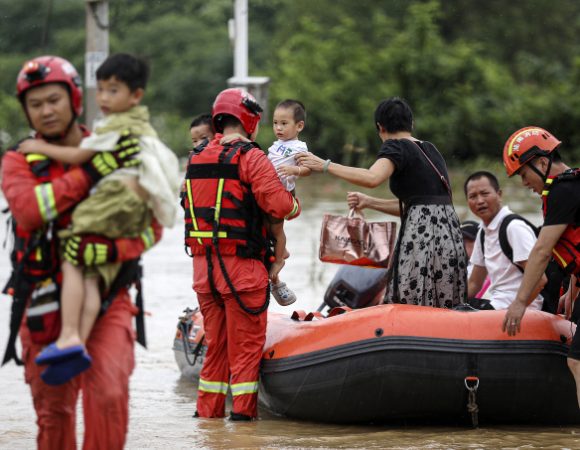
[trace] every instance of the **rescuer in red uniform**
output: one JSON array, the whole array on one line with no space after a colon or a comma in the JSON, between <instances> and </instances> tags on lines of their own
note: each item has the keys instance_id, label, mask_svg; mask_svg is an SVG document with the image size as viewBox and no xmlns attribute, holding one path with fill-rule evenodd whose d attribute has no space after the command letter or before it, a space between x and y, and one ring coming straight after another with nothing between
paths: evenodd
<instances>
[{"instance_id":1,"label":"rescuer in red uniform","mask_svg":"<svg viewBox=\"0 0 580 450\"><path fill-rule=\"evenodd\" d=\"M267 307L269 300L269 279L264 257L268 245L263 221L264 213L280 219L297 217L300 212L299 203L282 185L272 165L263 151L254 143L234 139L226 145L219 144L224 136L240 135L255 139L262 110L253 97L239 89L226 89L217 96L213 105L212 118L216 136L205 146L198 147L191 153L186 175L186 191L184 201L186 232L186 243L193 256L194 287L202 311L208 349L200 377L196 416L202 417L224 417L226 392L230 387L233 398L232 420L250 420L257 417L257 402L259 366L265 341Z\"/></svg>"},{"instance_id":2,"label":"rescuer in red uniform","mask_svg":"<svg viewBox=\"0 0 580 450\"><path fill-rule=\"evenodd\" d=\"M127 288L130 283L117 283L116 292L109 291L108 308L96 322L87 345L93 360L92 368L63 385L51 386L42 381L40 374L51 368L37 365L34 360L43 347L57 338L60 327L58 305L61 253L74 264L85 266L114 262L127 262L126 267L161 238L162 229L156 222L138 238L111 240L98 236L86 235L72 247L60 251L57 232L68 225L72 208L87 196L91 187L101 178L119 168L134 164L139 151L128 137L120 141L117 150L99 154L82 166L68 167L39 155L9 151L3 156L1 169L2 187L13 218L15 245L12 254L13 274L4 291L13 294L11 333L3 364L12 359L20 363L13 346L18 332L22 343L22 361L25 367L25 380L30 385L38 426L37 444L39 449L76 449L76 406L78 395L82 389L85 434L83 445L84 449L120 449L124 446L128 424L128 381L134 367L134 331L131 322L138 309L132 304ZM17 77L17 93L31 127L36 131L36 136L57 145L78 147L82 138L90 134L77 120L82 111L82 88L77 71L67 60L54 56L42 56L27 62Z\"/></svg>"},{"instance_id":3,"label":"rescuer in red uniform","mask_svg":"<svg viewBox=\"0 0 580 450\"><path fill-rule=\"evenodd\" d=\"M524 186L532 190L542 197L544 222L536 243L529 256L521 283L515 299L508 309L503 324L503 330L513 337L520 331L530 294L543 274L551 257L571 278L569 288L562 300L567 304L566 315L570 317L570 304L577 298L578 286L577 281L580 274L580 169L572 169L562 161L559 151L561 141L544 129L538 127L530 126L521 129L512 134L505 143L503 154L503 160L508 176L519 175ZM567 361L576 383L578 403L580 407L580 335L577 330L571 343Z\"/></svg>"}]
</instances>

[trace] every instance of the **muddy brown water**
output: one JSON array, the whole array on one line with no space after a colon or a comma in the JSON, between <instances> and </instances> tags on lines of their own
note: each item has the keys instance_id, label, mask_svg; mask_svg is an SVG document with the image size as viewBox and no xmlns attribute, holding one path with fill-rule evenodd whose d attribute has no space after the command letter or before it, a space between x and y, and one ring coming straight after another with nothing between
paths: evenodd
<instances>
[{"instance_id":1,"label":"muddy brown water","mask_svg":"<svg viewBox=\"0 0 580 450\"><path fill-rule=\"evenodd\" d=\"M182 378L174 360L172 347L177 317L185 307L197 304L191 288L191 260L183 253L181 225L166 231L163 241L144 256L144 289L147 312L148 350L138 347L136 351L137 366L131 379L130 424L126 448L217 449L295 449L303 448L339 449L580 449L580 427L522 427L508 426L473 429L459 427L330 425L298 421L275 416L264 409L260 409L260 419L252 423L233 423L226 420L201 420L191 418L195 409L196 381ZM324 212L345 213L344 193L348 187L338 184L321 184L319 179L312 177L300 187L305 207L300 219L287 223L288 247L292 255L283 271L284 279L297 294L298 300L292 309L314 310L319 306L328 283L339 267L318 262L318 243L321 219ZM29 390L23 379L23 369L11 363L0 369L0 449L35 449L36 423ZM10 297L0 295L0 345L3 352L8 332ZM0 252L0 285L4 284L9 274L8 252L3 248ZM281 307L275 303L270 307L277 311L291 313L290 309ZM82 443L82 420L78 420L78 441ZM461 218L468 217L464 207L456 206ZM5 235L5 228L1 227L0 234Z\"/></svg>"}]
</instances>

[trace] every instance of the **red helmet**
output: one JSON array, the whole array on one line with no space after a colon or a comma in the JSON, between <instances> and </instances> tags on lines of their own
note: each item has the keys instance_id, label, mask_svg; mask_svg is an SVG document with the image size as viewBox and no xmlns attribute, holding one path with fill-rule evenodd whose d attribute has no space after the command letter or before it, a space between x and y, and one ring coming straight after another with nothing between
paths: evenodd
<instances>
[{"instance_id":1,"label":"red helmet","mask_svg":"<svg viewBox=\"0 0 580 450\"><path fill-rule=\"evenodd\" d=\"M62 58L55 56L41 56L26 62L17 77L17 95L23 103L25 92L32 88L46 84L53 83L62 83L66 85L69 91L71 100L71 105L74 113L77 117L81 115L83 110L82 104L83 100L83 93L81 80L79 74L70 62Z\"/></svg>"},{"instance_id":2,"label":"red helmet","mask_svg":"<svg viewBox=\"0 0 580 450\"><path fill-rule=\"evenodd\" d=\"M218 117L222 114L227 114L236 117L241 123L246 132L250 135L254 132L260 120L262 109L254 97L250 94L238 88L231 88L223 91L218 94L214 102L212 110L212 117L214 128L217 132L223 132L223 128Z\"/></svg>"},{"instance_id":3,"label":"red helmet","mask_svg":"<svg viewBox=\"0 0 580 450\"><path fill-rule=\"evenodd\" d=\"M507 175L511 177L519 171L521 167L528 163L537 156L547 156L562 143L550 133L541 127L530 126L521 129L512 134L505 143L503 151L503 160Z\"/></svg>"}]
</instances>

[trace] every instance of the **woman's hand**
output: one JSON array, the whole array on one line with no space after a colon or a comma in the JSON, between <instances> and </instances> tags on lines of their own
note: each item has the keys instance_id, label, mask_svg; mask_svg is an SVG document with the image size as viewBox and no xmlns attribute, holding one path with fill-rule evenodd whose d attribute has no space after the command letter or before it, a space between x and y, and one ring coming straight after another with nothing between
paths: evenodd
<instances>
[{"instance_id":1,"label":"woman's hand","mask_svg":"<svg viewBox=\"0 0 580 450\"><path fill-rule=\"evenodd\" d=\"M295 158L299 166L305 167L315 172L322 172L326 161L322 159L310 152L306 152L300 153L294 157Z\"/></svg>"},{"instance_id":2,"label":"woman's hand","mask_svg":"<svg viewBox=\"0 0 580 450\"><path fill-rule=\"evenodd\" d=\"M347 192L347 203L350 209L354 208L355 209L361 210L370 206L370 196L359 192Z\"/></svg>"}]
</instances>

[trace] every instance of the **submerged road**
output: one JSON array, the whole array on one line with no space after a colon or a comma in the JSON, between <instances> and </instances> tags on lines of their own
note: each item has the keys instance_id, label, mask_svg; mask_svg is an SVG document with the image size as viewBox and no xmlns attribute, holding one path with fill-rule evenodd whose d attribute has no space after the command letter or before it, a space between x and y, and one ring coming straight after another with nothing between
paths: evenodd
<instances>
[{"instance_id":1,"label":"submerged road","mask_svg":"<svg viewBox=\"0 0 580 450\"><path fill-rule=\"evenodd\" d=\"M262 410L260 420L252 423L233 423L226 420L201 420L191 418L195 408L196 386L193 381L181 378L171 350L177 318L183 309L197 304L191 288L191 261L183 252L181 224L167 231L163 240L144 257L144 286L149 349L136 348L137 366L131 379L130 426L126 449L152 448L191 449L292 449L297 448L346 449L516 449L580 449L580 427L494 427L474 430L456 427L440 427L338 426L294 421L274 416ZM290 258L282 273L283 278L299 297L297 303L285 309L273 302L272 309L290 313L294 309L315 310L321 302L326 286L339 267L318 262L318 244L321 219L323 212L344 213L344 203L325 199L314 200L323 189L310 179L302 195L308 190L313 194L305 202L305 210L300 218L286 225ZM0 449L35 449L36 423L29 390L23 379L23 369L11 363L0 369ZM3 352L8 332L10 297L0 295L0 345ZM8 250L3 248L0 252L0 284L4 284L9 274ZM79 447L82 440L82 415L78 425ZM0 226L0 235L6 231Z\"/></svg>"}]
</instances>

